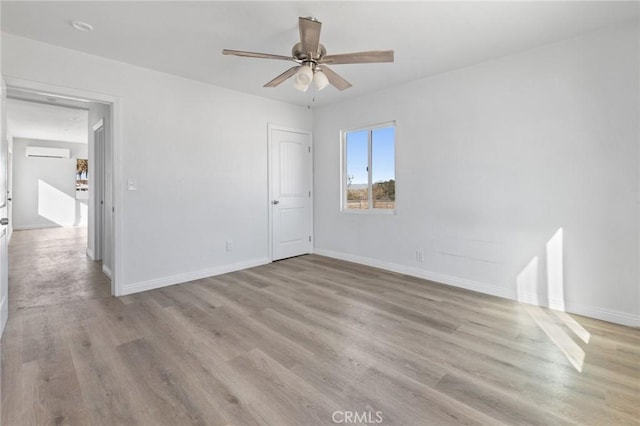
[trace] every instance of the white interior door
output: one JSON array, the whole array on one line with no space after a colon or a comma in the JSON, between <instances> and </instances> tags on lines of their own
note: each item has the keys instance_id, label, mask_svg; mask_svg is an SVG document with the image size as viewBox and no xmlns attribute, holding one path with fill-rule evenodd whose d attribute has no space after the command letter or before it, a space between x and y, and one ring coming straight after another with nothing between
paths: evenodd
<instances>
[{"instance_id":1,"label":"white interior door","mask_svg":"<svg viewBox=\"0 0 640 426\"><path fill-rule=\"evenodd\" d=\"M311 151L311 135L307 132L289 130L270 125L269 132L270 209L271 227L271 242L272 260L278 260L311 252L312 226L311 191L312 162Z\"/></svg>"},{"instance_id":2,"label":"white interior door","mask_svg":"<svg viewBox=\"0 0 640 426\"><path fill-rule=\"evenodd\" d=\"M108 115L105 119L101 136L102 142L102 166L103 174L102 181L103 213L102 224L103 228L102 233L103 237L102 246L102 270L112 281L112 291L115 292L113 280L114 262L114 218L113 169L114 149L112 133L110 129L113 115ZM113 114L113 108L110 113Z\"/></svg>"},{"instance_id":3,"label":"white interior door","mask_svg":"<svg viewBox=\"0 0 640 426\"><path fill-rule=\"evenodd\" d=\"M0 322L0 335L1 335L8 317L8 249L7 251L8 227L7 175L8 155L8 144L6 126L6 86L3 80L0 80L0 220Z\"/></svg>"},{"instance_id":4,"label":"white interior door","mask_svg":"<svg viewBox=\"0 0 640 426\"><path fill-rule=\"evenodd\" d=\"M93 183L95 213L94 228L94 260L103 260L104 226L104 142L104 119L100 119L93 127L94 137L94 155L92 175Z\"/></svg>"},{"instance_id":5,"label":"white interior door","mask_svg":"<svg viewBox=\"0 0 640 426\"><path fill-rule=\"evenodd\" d=\"M95 170L93 176L95 204L95 225L94 233L95 237L94 252L94 260L102 260L102 270L109 279L112 279L112 261L113 257L112 238L113 222L112 189L111 181L112 177L111 171L112 163L112 145L107 134L107 127L110 122L110 118L104 117L93 126L94 136L95 155L94 164Z\"/></svg>"}]
</instances>

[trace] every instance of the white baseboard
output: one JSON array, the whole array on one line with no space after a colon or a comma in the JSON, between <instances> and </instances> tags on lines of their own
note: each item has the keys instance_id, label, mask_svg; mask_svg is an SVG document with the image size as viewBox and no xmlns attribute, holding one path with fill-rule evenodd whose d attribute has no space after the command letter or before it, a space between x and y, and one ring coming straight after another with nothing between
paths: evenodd
<instances>
[{"instance_id":1,"label":"white baseboard","mask_svg":"<svg viewBox=\"0 0 640 426\"><path fill-rule=\"evenodd\" d=\"M12 228L16 231L27 230L40 229L57 228L61 228L62 226L55 224L34 224L30 225L17 225Z\"/></svg>"},{"instance_id":2,"label":"white baseboard","mask_svg":"<svg viewBox=\"0 0 640 426\"><path fill-rule=\"evenodd\" d=\"M522 293L511 298L509 299L517 300L522 303L538 306L541 306L550 307L540 302L539 297L537 294L525 292L522 292ZM558 308L553 308L556 309Z\"/></svg>"},{"instance_id":3,"label":"white baseboard","mask_svg":"<svg viewBox=\"0 0 640 426\"><path fill-rule=\"evenodd\" d=\"M320 255L361 264L416 277L432 281L466 289L482 293L510 299L514 298L515 294L508 289L494 285L487 284L475 281L432 272L425 270L404 265L397 264L374 259L325 249L315 248L314 253Z\"/></svg>"},{"instance_id":4,"label":"white baseboard","mask_svg":"<svg viewBox=\"0 0 640 426\"><path fill-rule=\"evenodd\" d=\"M314 248L314 253L320 255L374 267L394 272L408 275L444 284L512 300L518 300L517 290L499 286L432 272L421 269L351 254L318 248ZM632 314L579 304L565 300L563 311L636 328L640 327L640 317ZM538 303L536 295L520 295L519 302L561 310L563 302L559 301L551 301L551 303Z\"/></svg>"},{"instance_id":5,"label":"white baseboard","mask_svg":"<svg viewBox=\"0 0 640 426\"><path fill-rule=\"evenodd\" d=\"M95 261L95 257L94 252L91 248L87 248L86 251L86 255L90 260Z\"/></svg>"},{"instance_id":6,"label":"white baseboard","mask_svg":"<svg viewBox=\"0 0 640 426\"><path fill-rule=\"evenodd\" d=\"M6 296L5 295L0 302L0 337L2 336L6 323L8 319L8 301Z\"/></svg>"},{"instance_id":7,"label":"white baseboard","mask_svg":"<svg viewBox=\"0 0 640 426\"><path fill-rule=\"evenodd\" d=\"M640 316L633 315L628 313L579 304L567 301L565 304L565 311L571 313L583 316L619 324L636 328L640 328Z\"/></svg>"},{"instance_id":8,"label":"white baseboard","mask_svg":"<svg viewBox=\"0 0 640 426\"><path fill-rule=\"evenodd\" d=\"M122 295L126 295L150 290L191 281L254 267L270 263L270 259L265 257L235 263L202 270L185 273L131 284L125 284L122 289Z\"/></svg>"},{"instance_id":9,"label":"white baseboard","mask_svg":"<svg viewBox=\"0 0 640 426\"><path fill-rule=\"evenodd\" d=\"M102 266L102 270L105 275L111 280L112 280L112 272L110 268L106 265L103 264Z\"/></svg>"}]
</instances>

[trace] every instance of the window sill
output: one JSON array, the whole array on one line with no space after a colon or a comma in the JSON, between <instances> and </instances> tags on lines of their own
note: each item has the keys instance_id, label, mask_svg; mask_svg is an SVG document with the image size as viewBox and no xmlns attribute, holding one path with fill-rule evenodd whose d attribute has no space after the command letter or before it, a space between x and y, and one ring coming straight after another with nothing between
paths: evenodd
<instances>
[{"instance_id":1,"label":"window sill","mask_svg":"<svg viewBox=\"0 0 640 426\"><path fill-rule=\"evenodd\" d=\"M370 209L372 210L364 209L344 209L345 208L341 209L342 214L343 213L361 215L396 215L396 209Z\"/></svg>"}]
</instances>

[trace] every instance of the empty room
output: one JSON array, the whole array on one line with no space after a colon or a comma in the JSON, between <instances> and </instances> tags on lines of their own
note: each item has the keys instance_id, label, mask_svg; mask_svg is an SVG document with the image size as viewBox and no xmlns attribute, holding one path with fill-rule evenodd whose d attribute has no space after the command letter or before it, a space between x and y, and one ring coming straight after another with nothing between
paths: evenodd
<instances>
[{"instance_id":1,"label":"empty room","mask_svg":"<svg viewBox=\"0 0 640 426\"><path fill-rule=\"evenodd\" d=\"M2 98L0 109L0 425L275 425L640 424L640 2L630 1L431 2L221 1L0 1ZM39 117L59 117L58 131L42 136Z\"/></svg>"}]
</instances>

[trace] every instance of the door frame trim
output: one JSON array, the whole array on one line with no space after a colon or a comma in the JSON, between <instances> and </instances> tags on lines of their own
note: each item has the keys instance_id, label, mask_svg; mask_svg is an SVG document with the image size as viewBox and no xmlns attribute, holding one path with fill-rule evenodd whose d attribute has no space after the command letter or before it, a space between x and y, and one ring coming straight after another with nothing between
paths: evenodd
<instances>
[{"instance_id":1,"label":"door frame trim","mask_svg":"<svg viewBox=\"0 0 640 426\"><path fill-rule=\"evenodd\" d=\"M122 107L121 98L107 94L51 84L4 75L3 77L7 86L32 91L48 92L58 95L75 97L88 100L110 104L111 108L111 140L113 152L112 157L112 170L113 186L112 193L114 210L113 215L112 246L113 254L113 266L111 280L111 296L123 296L121 275L122 271L122 252L123 230L122 210L123 202L123 191L121 191L123 179L123 148Z\"/></svg>"},{"instance_id":2,"label":"door frame trim","mask_svg":"<svg viewBox=\"0 0 640 426\"><path fill-rule=\"evenodd\" d=\"M8 295L8 236L11 223L7 225L3 225L0 231L0 241L4 241L0 246L0 268L1 272L0 277L0 337L2 336L9 316ZM0 147L6 143L6 158L2 159L3 153L0 148L0 161L5 161L4 175L5 173L5 194L2 195L4 199L3 206L6 206L7 212L7 218L9 218L9 200L8 191L9 187L8 176L8 164L9 140L7 128L6 94L7 88L6 82L2 75L0 75Z\"/></svg>"},{"instance_id":3,"label":"door frame trim","mask_svg":"<svg viewBox=\"0 0 640 426\"><path fill-rule=\"evenodd\" d=\"M309 244L309 253L313 253L314 244L315 240L314 235L314 223L313 218L315 191L314 189L313 170L314 165L313 156L314 152L313 145L313 136L312 131L275 124L271 123L267 123L267 190L268 232L268 258L273 263L273 215L271 206L273 199L271 184L272 157L271 152L271 148L273 140L272 135L273 131L283 131L302 134L309 136L309 145L310 149L309 162L309 179L311 194L309 201L309 218L311 242Z\"/></svg>"}]
</instances>

